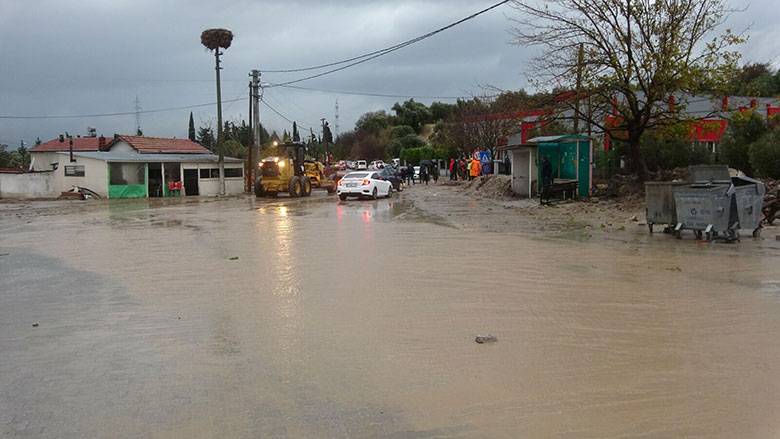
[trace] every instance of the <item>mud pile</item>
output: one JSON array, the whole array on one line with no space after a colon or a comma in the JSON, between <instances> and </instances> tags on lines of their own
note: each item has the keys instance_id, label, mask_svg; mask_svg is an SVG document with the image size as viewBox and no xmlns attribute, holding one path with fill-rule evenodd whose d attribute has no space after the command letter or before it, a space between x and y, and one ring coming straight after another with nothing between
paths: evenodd
<instances>
[{"instance_id":1,"label":"mud pile","mask_svg":"<svg viewBox=\"0 0 780 439\"><path fill-rule=\"evenodd\" d=\"M462 191L469 194L477 195L489 198L498 199L512 198L514 195L511 189L511 177L506 175L488 175L478 177L468 183L463 187Z\"/></svg>"}]
</instances>

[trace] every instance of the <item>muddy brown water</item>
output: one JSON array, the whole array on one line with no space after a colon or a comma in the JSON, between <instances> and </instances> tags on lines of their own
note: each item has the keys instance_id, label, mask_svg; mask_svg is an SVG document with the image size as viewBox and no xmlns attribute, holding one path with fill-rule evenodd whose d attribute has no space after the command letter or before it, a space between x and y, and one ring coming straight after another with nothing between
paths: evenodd
<instances>
[{"instance_id":1,"label":"muddy brown water","mask_svg":"<svg viewBox=\"0 0 780 439\"><path fill-rule=\"evenodd\" d=\"M0 210L0 437L503 437L607 438L638 437L768 438L780 436L780 260L776 250L748 242L733 246L715 246L653 238L581 241L463 230L414 206L414 197L403 195L390 200L340 203L320 195L307 200L257 201L248 198L180 204L133 201ZM475 344L474 336L496 334L498 343Z\"/></svg>"}]
</instances>

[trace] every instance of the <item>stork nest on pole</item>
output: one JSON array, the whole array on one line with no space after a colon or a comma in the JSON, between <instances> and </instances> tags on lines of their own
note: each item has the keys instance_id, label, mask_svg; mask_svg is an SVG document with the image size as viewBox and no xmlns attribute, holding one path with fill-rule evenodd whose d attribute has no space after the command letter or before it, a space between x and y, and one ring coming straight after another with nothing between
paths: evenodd
<instances>
[{"instance_id":1,"label":"stork nest on pole","mask_svg":"<svg viewBox=\"0 0 780 439\"><path fill-rule=\"evenodd\" d=\"M226 49L230 47L233 39L233 34L230 30L217 28L219 29L209 29L202 32L201 37L201 41L202 45L211 50L217 50L221 48Z\"/></svg>"}]
</instances>

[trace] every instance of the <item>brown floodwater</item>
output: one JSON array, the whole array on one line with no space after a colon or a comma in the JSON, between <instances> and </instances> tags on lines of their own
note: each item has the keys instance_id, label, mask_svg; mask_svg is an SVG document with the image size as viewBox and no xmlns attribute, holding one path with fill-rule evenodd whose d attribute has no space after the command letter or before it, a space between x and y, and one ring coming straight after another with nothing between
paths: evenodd
<instances>
[{"instance_id":1,"label":"brown floodwater","mask_svg":"<svg viewBox=\"0 0 780 439\"><path fill-rule=\"evenodd\" d=\"M304 200L256 201L250 198L182 203L131 201L58 204L48 208L0 206L0 437L274 437L513 438L526 437L609 438L638 437L765 438L780 436L780 259L777 247L748 239L737 245L715 245L628 234L626 239L549 239L512 233L484 233L451 226L446 220L424 212L406 195L389 200L341 203L321 195ZM477 334L494 334L498 343L474 344Z\"/></svg>"}]
</instances>

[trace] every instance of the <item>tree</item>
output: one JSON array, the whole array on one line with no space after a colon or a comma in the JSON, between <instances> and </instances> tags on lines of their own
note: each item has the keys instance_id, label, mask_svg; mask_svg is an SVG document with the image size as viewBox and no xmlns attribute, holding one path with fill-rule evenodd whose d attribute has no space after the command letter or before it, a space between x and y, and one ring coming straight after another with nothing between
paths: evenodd
<instances>
[{"instance_id":1,"label":"tree","mask_svg":"<svg viewBox=\"0 0 780 439\"><path fill-rule=\"evenodd\" d=\"M0 168L8 168L13 167L12 162L12 155L7 149L7 145L0 144Z\"/></svg>"},{"instance_id":2,"label":"tree","mask_svg":"<svg viewBox=\"0 0 780 439\"><path fill-rule=\"evenodd\" d=\"M729 166L743 171L747 175L753 175L753 168L750 155L750 148L752 144L760 139L767 131L767 126L763 118L754 111L749 110L745 111L738 111L733 114L730 121L728 133L721 143L722 159Z\"/></svg>"},{"instance_id":3,"label":"tree","mask_svg":"<svg viewBox=\"0 0 780 439\"><path fill-rule=\"evenodd\" d=\"M780 179L780 129L774 129L767 133L760 139L751 145L749 149L750 162L757 175L762 178Z\"/></svg>"},{"instance_id":4,"label":"tree","mask_svg":"<svg viewBox=\"0 0 780 439\"><path fill-rule=\"evenodd\" d=\"M537 45L543 49L532 65L537 74L536 81L560 89L574 91L573 98L564 103L575 116L609 133L624 132L633 171L643 180L648 177L648 169L640 147L640 139L645 131L654 127L679 122L681 106L658 105L674 93L684 92L693 94L704 91L723 90L729 76L736 68L739 54L728 49L744 40L728 31L708 41L704 41L721 23L728 11L724 0L669 0L659 1L637 0L540 0L534 3L516 0L512 2L520 16L512 20L518 25L513 30L516 45ZM585 111L577 102L582 96L589 96L594 111ZM607 126L603 116L616 112L615 124ZM584 54L584 63L577 60L580 47Z\"/></svg>"},{"instance_id":5,"label":"tree","mask_svg":"<svg viewBox=\"0 0 780 439\"><path fill-rule=\"evenodd\" d=\"M363 131L368 133L377 134L391 125L390 120L390 116L384 111L379 111L375 112L369 112L362 115L356 123L356 130Z\"/></svg>"},{"instance_id":6,"label":"tree","mask_svg":"<svg viewBox=\"0 0 780 439\"><path fill-rule=\"evenodd\" d=\"M213 130L210 126L206 126L198 128L197 139L198 143L202 145L213 152L216 147L216 139L214 135Z\"/></svg>"},{"instance_id":7,"label":"tree","mask_svg":"<svg viewBox=\"0 0 780 439\"><path fill-rule=\"evenodd\" d=\"M293 124L292 138L293 142L298 142L300 141L300 137L297 126L297 122L294 121Z\"/></svg>"},{"instance_id":8,"label":"tree","mask_svg":"<svg viewBox=\"0 0 780 439\"><path fill-rule=\"evenodd\" d=\"M386 155L388 159L400 157L401 153L404 149L411 149L426 146L426 142L419 138L416 134L412 133L401 137L394 138L387 146L386 151Z\"/></svg>"},{"instance_id":9,"label":"tree","mask_svg":"<svg viewBox=\"0 0 780 439\"><path fill-rule=\"evenodd\" d=\"M246 159L248 152L248 147L233 139L227 139L223 144L223 148L225 156L229 157Z\"/></svg>"},{"instance_id":10,"label":"tree","mask_svg":"<svg viewBox=\"0 0 780 439\"><path fill-rule=\"evenodd\" d=\"M433 121L433 117L430 109L423 104L410 99L402 104L396 103L392 108L396 115L396 120L398 125L407 125L412 127L416 133L420 133L421 129L424 125Z\"/></svg>"},{"instance_id":11,"label":"tree","mask_svg":"<svg viewBox=\"0 0 780 439\"><path fill-rule=\"evenodd\" d=\"M191 111L189 117L189 121L188 136L189 140L194 141L196 140L196 133L194 121L192 112Z\"/></svg>"}]
</instances>

